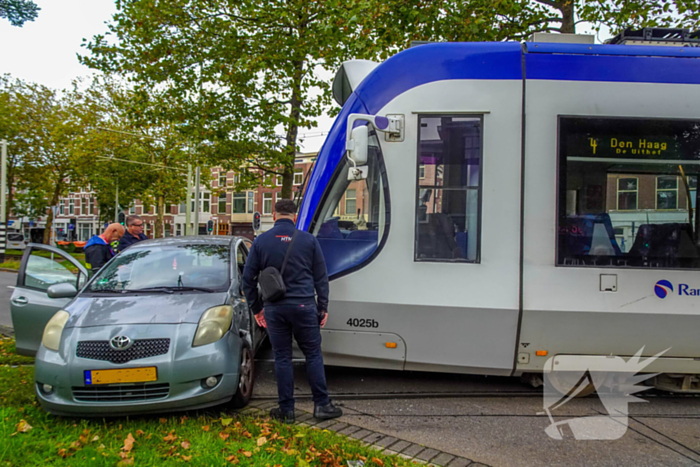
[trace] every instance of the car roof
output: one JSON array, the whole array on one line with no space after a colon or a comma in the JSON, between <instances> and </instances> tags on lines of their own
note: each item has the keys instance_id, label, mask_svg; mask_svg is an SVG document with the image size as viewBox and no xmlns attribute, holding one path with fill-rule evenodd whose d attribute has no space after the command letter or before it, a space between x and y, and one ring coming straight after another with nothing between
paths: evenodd
<instances>
[{"instance_id":1,"label":"car roof","mask_svg":"<svg viewBox=\"0 0 700 467\"><path fill-rule=\"evenodd\" d=\"M188 244L189 245L195 244L206 245L228 245L235 244L238 240L242 240L244 237L232 236L188 236L172 237L144 240L133 245L129 248L146 248L154 246L172 246Z\"/></svg>"}]
</instances>

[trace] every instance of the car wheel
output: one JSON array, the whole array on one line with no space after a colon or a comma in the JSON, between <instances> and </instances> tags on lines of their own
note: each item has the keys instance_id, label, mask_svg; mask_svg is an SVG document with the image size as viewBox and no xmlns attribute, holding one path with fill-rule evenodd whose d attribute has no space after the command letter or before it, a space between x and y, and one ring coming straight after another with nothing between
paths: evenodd
<instances>
[{"instance_id":1,"label":"car wheel","mask_svg":"<svg viewBox=\"0 0 700 467\"><path fill-rule=\"evenodd\" d=\"M243 340L241 351L241 357L239 365L239 381L237 390L232 400L232 406L235 408L243 408L248 404L252 396L255 376L255 363L251 345L247 340Z\"/></svg>"}]
</instances>

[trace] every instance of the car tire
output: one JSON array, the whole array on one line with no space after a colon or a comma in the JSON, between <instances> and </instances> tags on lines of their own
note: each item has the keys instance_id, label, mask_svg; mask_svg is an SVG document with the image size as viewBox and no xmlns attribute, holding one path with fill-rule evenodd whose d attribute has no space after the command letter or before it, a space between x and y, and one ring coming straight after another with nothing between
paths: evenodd
<instances>
[{"instance_id":1,"label":"car tire","mask_svg":"<svg viewBox=\"0 0 700 467\"><path fill-rule=\"evenodd\" d=\"M231 403L232 407L237 409L245 407L249 402L252 396L255 379L255 362L252 348L248 340L242 340L241 355L239 366L239 380L236 392L232 399Z\"/></svg>"}]
</instances>

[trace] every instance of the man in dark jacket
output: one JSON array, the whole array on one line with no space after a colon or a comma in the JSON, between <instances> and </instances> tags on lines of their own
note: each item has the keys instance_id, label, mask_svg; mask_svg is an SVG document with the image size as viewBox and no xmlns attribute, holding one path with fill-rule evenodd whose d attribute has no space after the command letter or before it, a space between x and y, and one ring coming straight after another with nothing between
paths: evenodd
<instances>
[{"instance_id":1,"label":"man in dark jacket","mask_svg":"<svg viewBox=\"0 0 700 467\"><path fill-rule=\"evenodd\" d=\"M274 227L256 238L247 258L242 280L243 290L259 325L267 328L275 359L275 370L278 389L279 407L271 410L270 415L274 418L289 422L294 421L294 387L292 363L292 335L306 357L307 372L315 406L314 417L325 420L342 416L342 410L334 406L328 397L322 353L320 328L325 325L327 318L329 287L325 261L319 244L315 237L307 232L295 230L296 206L292 200L280 200L275 204ZM282 298L272 303L262 303L257 286L259 273L267 267L275 267L280 271L295 231L296 237L282 277L287 291Z\"/></svg>"},{"instance_id":2,"label":"man in dark jacket","mask_svg":"<svg viewBox=\"0 0 700 467\"><path fill-rule=\"evenodd\" d=\"M118 223L111 223L104 231L101 235L94 235L86 244L84 248L86 262L90 269L91 275L93 275L101 269L115 254L112 248L111 243L119 240L123 235L125 231L124 227Z\"/></svg>"},{"instance_id":3,"label":"man in dark jacket","mask_svg":"<svg viewBox=\"0 0 700 467\"><path fill-rule=\"evenodd\" d=\"M146 235L143 232L144 228L143 220L137 215L129 215L126 219L126 223L127 231L120 240L117 249L120 253L130 246L136 243L147 239Z\"/></svg>"}]
</instances>

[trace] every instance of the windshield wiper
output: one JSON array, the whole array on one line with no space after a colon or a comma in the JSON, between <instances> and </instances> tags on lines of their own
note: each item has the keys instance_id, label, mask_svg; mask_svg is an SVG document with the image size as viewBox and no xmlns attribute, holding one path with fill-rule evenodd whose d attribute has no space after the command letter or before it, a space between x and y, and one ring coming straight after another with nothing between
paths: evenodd
<instances>
[{"instance_id":1,"label":"windshield wiper","mask_svg":"<svg viewBox=\"0 0 700 467\"><path fill-rule=\"evenodd\" d=\"M149 287L137 289L124 289L121 293L129 293L150 292L159 292L163 293L172 294L173 293L173 289L169 287L160 286L158 287Z\"/></svg>"},{"instance_id":2,"label":"windshield wiper","mask_svg":"<svg viewBox=\"0 0 700 467\"><path fill-rule=\"evenodd\" d=\"M202 287L192 286L177 286L175 287L170 287L171 290L176 291L200 291L207 292L211 293L216 291L214 289Z\"/></svg>"},{"instance_id":3,"label":"windshield wiper","mask_svg":"<svg viewBox=\"0 0 700 467\"><path fill-rule=\"evenodd\" d=\"M124 292L134 293L145 292L160 292L170 294L181 291L190 291L215 292L215 290L209 288L192 286L174 286L170 287L166 286L161 286L157 287L149 287L137 289L124 289Z\"/></svg>"}]
</instances>

